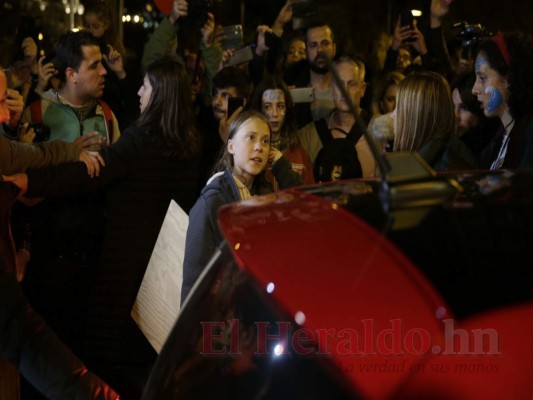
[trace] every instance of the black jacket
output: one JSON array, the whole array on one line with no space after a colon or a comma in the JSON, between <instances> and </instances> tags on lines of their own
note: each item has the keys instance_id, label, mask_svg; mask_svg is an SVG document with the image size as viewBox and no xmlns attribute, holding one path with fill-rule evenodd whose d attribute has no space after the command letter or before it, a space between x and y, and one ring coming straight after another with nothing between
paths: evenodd
<instances>
[{"instance_id":1,"label":"black jacket","mask_svg":"<svg viewBox=\"0 0 533 400\"><path fill-rule=\"evenodd\" d=\"M14 363L27 380L49 399L93 399L98 400L117 399L118 395L95 375L89 371L81 362L57 337L46 325L42 319L33 312L23 295L14 277L4 272L0 272L0 356Z\"/></svg>"},{"instance_id":2,"label":"black jacket","mask_svg":"<svg viewBox=\"0 0 533 400\"><path fill-rule=\"evenodd\" d=\"M168 145L155 135L148 135L137 127L125 131L118 142L101 152L107 165L100 172L100 177L90 178L87 173L83 163L72 163L28 173L29 183L28 196L59 196L67 194L93 191L105 186L107 194L105 230L101 257L89 300L86 323L85 360L110 366L147 362L155 358L155 353L131 318L130 313L133 304L171 199L175 200L187 213L197 198L197 159L188 160L168 154Z\"/></svg>"}]
</instances>

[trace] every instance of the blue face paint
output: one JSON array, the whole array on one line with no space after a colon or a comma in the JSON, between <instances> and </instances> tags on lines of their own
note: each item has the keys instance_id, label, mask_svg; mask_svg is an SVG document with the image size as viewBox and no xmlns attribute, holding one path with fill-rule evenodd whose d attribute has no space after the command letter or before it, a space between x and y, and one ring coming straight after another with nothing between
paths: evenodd
<instances>
[{"instance_id":1,"label":"blue face paint","mask_svg":"<svg viewBox=\"0 0 533 400\"><path fill-rule=\"evenodd\" d=\"M481 67L488 64L488 62L486 58L482 56L478 56L476 59L475 66L475 73L480 72Z\"/></svg>"},{"instance_id":2,"label":"blue face paint","mask_svg":"<svg viewBox=\"0 0 533 400\"><path fill-rule=\"evenodd\" d=\"M503 96L501 92L497 89L491 86L486 88L485 92L490 96L486 106L487 107L486 109L488 113L492 113L495 111L502 105L503 101Z\"/></svg>"}]
</instances>

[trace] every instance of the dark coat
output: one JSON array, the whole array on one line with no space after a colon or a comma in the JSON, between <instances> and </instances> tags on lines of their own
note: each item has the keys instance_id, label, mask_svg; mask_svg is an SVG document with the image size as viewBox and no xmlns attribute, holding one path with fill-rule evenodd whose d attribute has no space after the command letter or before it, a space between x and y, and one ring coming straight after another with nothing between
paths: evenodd
<instances>
[{"instance_id":1,"label":"dark coat","mask_svg":"<svg viewBox=\"0 0 533 400\"><path fill-rule=\"evenodd\" d=\"M177 156L167 155L168 147L162 140L153 135L147 135L137 127L126 130L117 143L101 152L106 162L98 177L90 178L83 163L72 163L28 173L29 181L28 196L59 196L67 194L93 191L103 187L107 188L106 218L102 252L88 304L85 338L85 361L93 360L98 363L105 363L106 367L153 360L155 353L131 318L130 313L133 304L171 199L175 200L187 213L197 197L197 160L186 160Z\"/></svg>"},{"instance_id":2,"label":"dark coat","mask_svg":"<svg viewBox=\"0 0 533 400\"><path fill-rule=\"evenodd\" d=\"M57 164L68 161L76 161L79 157L79 149L73 144L67 143L60 141L31 145L8 139L4 134L0 132L0 174L11 174L19 172L24 172L28 168L37 168ZM14 274L15 272L15 253L9 225L11 217L11 208L16 199L18 193L18 189L10 183L6 183L0 182L0 262L1 268Z\"/></svg>"},{"instance_id":3,"label":"dark coat","mask_svg":"<svg viewBox=\"0 0 533 400\"><path fill-rule=\"evenodd\" d=\"M465 143L455 137L452 137L448 139L432 139L425 144L418 152L424 159L434 170L439 171L468 170L476 168L476 161L474 156Z\"/></svg>"},{"instance_id":4,"label":"dark coat","mask_svg":"<svg viewBox=\"0 0 533 400\"><path fill-rule=\"evenodd\" d=\"M222 242L223 238L218 227L217 219L219 210L221 206L240 200L239 191L232 176L230 171L226 170L223 175L212 180L202 191L196 203L190 212L188 228L186 238L186 244L183 267L183 280L181 294L181 300L182 304L196 281L211 257Z\"/></svg>"},{"instance_id":5,"label":"dark coat","mask_svg":"<svg viewBox=\"0 0 533 400\"><path fill-rule=\"evenodd\" d=\"M510 137L506 155L502 168L511 169L533 169L533 116L526 116L516 121L510 133ZM502 144L505 131L505 129L502 125L480 156L480 164L481 168L489 169L494 161L498 156L499 151Z\"/></svg>"},{"instance_id":6,"label":"dark coat","mask_svg":"<svg viewBox=\"0 0 533 400\"><path fill-rule=\"evenodd\" d=\"M218 210L224 205L240 200L240 195L230 170L226 169L223 174L212 179L202 191L196 203L190 212L188 228L186 238L186 244L183 267L183 281L181 295L181 301L183 302L210 259L223 241L223 237L218 227ZM290 161L283 157L274 164L272 172L282 189L302 184L301 176L292 170ZM264 194L273 192L273 187L261 176L254 179L251 194Z\"/></svg>"},{"instance_id":7,"label":"dark coat","mask_svg":"<svg viewBox=\"0 0 533 400\"><path fill-rule=\"evenodd\" d=\"M30 308L19 287L14 277L4 272L0 272L0 356L14 363L29 382L48 398L53 399L89 399L105 400L117 399L118 395L108 386L92 373L88 371L78 358L68 349L46 325L42 319Z\"/></svg>"}]
</instances>

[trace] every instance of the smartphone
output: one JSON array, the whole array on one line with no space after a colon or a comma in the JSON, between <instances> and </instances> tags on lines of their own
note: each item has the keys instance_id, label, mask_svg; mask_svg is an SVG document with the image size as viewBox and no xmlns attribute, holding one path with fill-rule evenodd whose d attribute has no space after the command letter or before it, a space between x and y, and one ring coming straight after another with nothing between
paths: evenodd
<instances>
[{"instance_id":1,"label":"smartphone","mask_svg":"<svg viewBox=\"0 0 533 400\"><path fill-rule=\"evenodd\" d=\"M44 58L42 64L43 66L49 63L54 64L55 58L55 54L51 54L47 53Z\"/></svg>"},{"instance_id":2,"label":"smartphone","mask_svg":"<svg viewBox=\"0 0 533 400\"><path fill-rule=\"evenodd\" d=\"M245 46L235 51L232 57L229 59L228 64L230 66L238 65L239 64L250 61L253 59L253 53L252 46Z\"/></svg>"},{"instance_id":3,"label":"smartphone","mask_svg":"<svg viewBox=\"0 0 533 400\"><path fill-rule=\"evenodd\" d=\"M306 87L304 88L300 88L290 89L290 93L293 103L310 103L314 101L314 88L310 87Z\"/></svg>"},{"instance_id":4,"label":"smartphone","mask_svg":"<svg viewBox=\"0 0 533 400\"><path fill-rule=\"evenodd\" d=\"M401 13L400 20L400 27L409 26L412 30L414 25L413 22L414 18L410 10L405 10ZM410 37L406 39L402 42L412 42L416 40L415 38L411 37Z\"/></svg>"},{"instance_id":5,"label":"smartphone","mask_svg":"<svg viewBox=\"0 0 533 400\"><path fill-rule=\"evenodd\" d=\"M414 18L411 11L409 10L405 10L401 12L400 19L400 23L401 27L406 26L410 26L412 29L413 25L413 20Z\"/></svg>"},{"instance_id":6,"label":"smartphone","mask_svg":"<svg viewBox=\"0 0 533 400\"><path fill-rule=\"evenodd\" d=\"M222 27L223 32L225 36L224 42L222 40L221 46L223 50L232 49L230 48L236 49L240 49L243 45L243 29L242 25L233 25L227 26Z\"/></svg>"},{"instance_id":7,"label":"smartphone","mask_svg":"<svg viewBox=\"0 0 533 400\"><path fill-rule=\"evenodd\" d=\"M244 98L242 97L229 97L228 99L227 114L227 118L231 117L239 107L244 107Z\"/></svg>"}]
</instances>

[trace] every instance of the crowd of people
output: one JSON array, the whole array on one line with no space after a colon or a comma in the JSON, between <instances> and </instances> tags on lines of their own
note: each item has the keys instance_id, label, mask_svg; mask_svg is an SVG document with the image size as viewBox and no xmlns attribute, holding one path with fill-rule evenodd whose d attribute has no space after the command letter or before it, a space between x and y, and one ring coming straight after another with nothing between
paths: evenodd
<instances>
[{"instance_id":1,"label":"crowd of people","mask_svg":"<svg viewBox=\"0 0 533 400\"><path fill-rule=\"evenodd\" d=\"M365 59L338 49L332 27L319 19L297 32L284 32L292 17L292 0L285 3L272 26L258 25L254 46L249 49L251 56L243 59L224 43L226 37L210 12L198 33L199 44L180 43L190 6L186 0L174 0L170 14L164 18L146 44L138 70L144 75L138 79L126 63L125 49L114 28L112 10L104 1L92 1L85 7L85 30L63 34L57 43L53 59L38 58L35 40L26 37L21 45L22 57L0 74L0 171L1 223L12 230L2 228L0 268L0 294L0 344L12 336L10 318L20 319L31 337L42 331L58 355L49 361L43 343L36 350L43 363L63 365L51 379L42 369L33 371L23 360L27 352L17 340L0 347L0 355L18 364L29 382L47 396L60 398L71 391L93 390L94 398L116 398L118 394L93 374L75 380L73 371L86 368L76 356L124 398L139 398L156 354L129 315L171 199L189 214L183 273L182 301L186 298L214 251L224 241L217 225L217 213L221 205L294 186L351 178L375 177L378 173L375 152L416 151L437 171L476 169L533 169L533 38L525 33L500 33L482 38L473 45L473 57L454 69L441 28L453 0L432 0L428 28L424 33L415 22L406 26L398 16L382 70L372 71L370 83ZM27 300L57 334L57 338L26 303ZM50 388L45 380L65 381L65 386ZM40 398L28 385L23 398ZM22 295L14 280L21 282Z\"/></svg>"}]
</instances>

